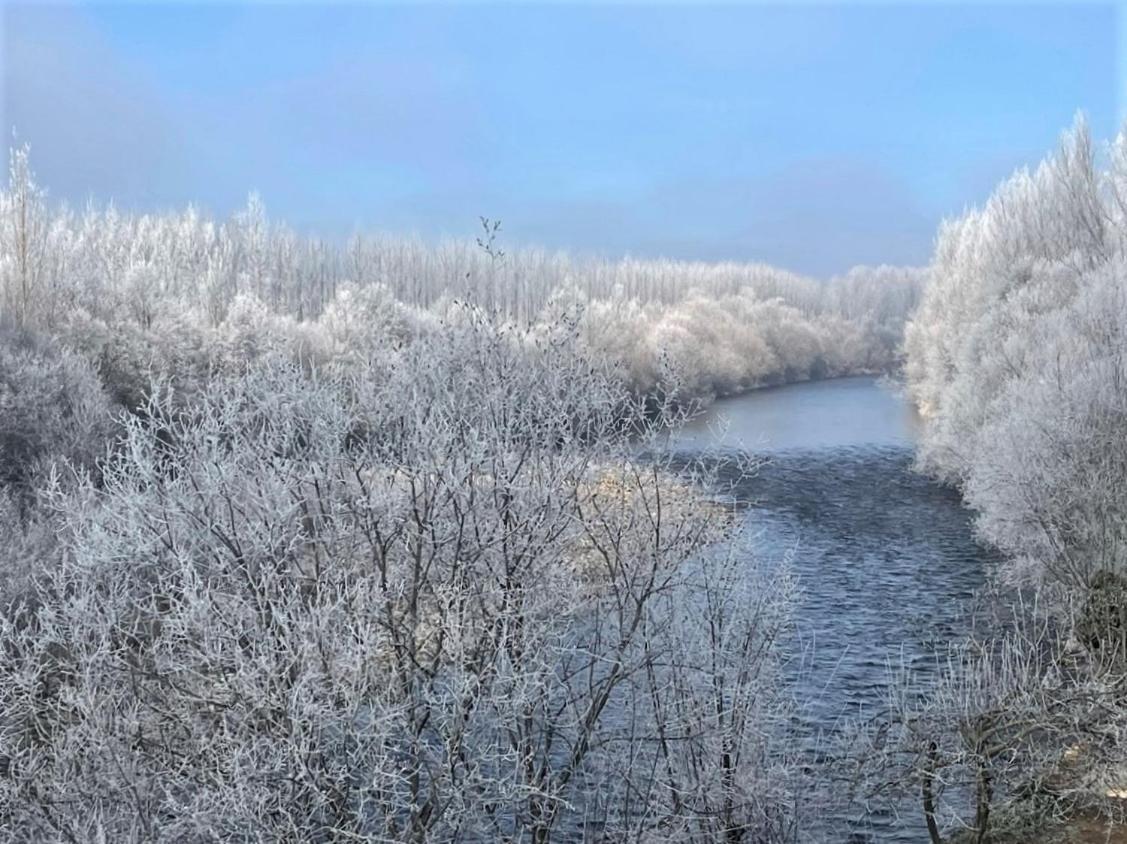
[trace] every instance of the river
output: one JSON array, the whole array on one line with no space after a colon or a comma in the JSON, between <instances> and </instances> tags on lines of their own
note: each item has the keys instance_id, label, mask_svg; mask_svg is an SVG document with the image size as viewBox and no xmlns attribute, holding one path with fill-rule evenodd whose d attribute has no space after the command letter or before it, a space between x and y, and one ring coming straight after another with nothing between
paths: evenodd
<instances>
[{"instance_id":1,"label":"river","mask_svg":"<svg viewBox=\"0 0 1127 844\"><path fill-rule=\"evenodd\" d=\"M995 558L973 538L971 519L956 493L933 483L911 469L920 422L907 400L874 378L858 377L769 388L718 401L680 433L675 447L681 451L714 455L722 464L738 452L755 454L765 461L755 475L739 482L733 490L756 534L756 551L764 559L789 559L803 591L796 609L790 668L799 702L798 731L808 740L832 734L845 719L878 715L885 701L890 664L906 660L926 675L938 649L964 634L969 602ZM824 818L809 833L814 841L917 842L926 840L920 808L909 802L900 811Z\"/></svg>"}]
</instances>

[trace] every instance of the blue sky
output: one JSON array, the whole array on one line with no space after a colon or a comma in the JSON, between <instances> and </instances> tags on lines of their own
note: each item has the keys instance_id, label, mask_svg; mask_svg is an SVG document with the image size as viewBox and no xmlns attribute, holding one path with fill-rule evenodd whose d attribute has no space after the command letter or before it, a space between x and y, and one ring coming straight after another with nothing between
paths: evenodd
<instances>
[{"instance_id":1,"label":"blue sky","mask_svg":"<svg viewBox=\"0 0 1127 844\"><path fill-rule=\"evenodd\" d=\"M505 243L531 243L583 253L766 261L824 277L858 263L925 263L938 221L984 199L997 180L1048 151L1079 109L1087 113L1095 136L1107 139L1117 127L1126 68L1118 60L1123 22L1114 4L546 5L36 5L5 3L0 59L4 133L32 143L33 166L53 197L80 204L89 198L143 210L193 203L224 215L257 189L271 214L305 230L336 237L358 229L473 236L478 214L502 218Z\"/></svg>"}]
</instances>

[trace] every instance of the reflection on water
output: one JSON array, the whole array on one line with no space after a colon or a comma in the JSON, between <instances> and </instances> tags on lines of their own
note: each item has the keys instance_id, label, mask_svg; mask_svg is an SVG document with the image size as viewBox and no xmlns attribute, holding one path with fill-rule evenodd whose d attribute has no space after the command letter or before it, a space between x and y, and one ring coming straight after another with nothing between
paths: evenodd
<instances>
[{"instance_id":1,"label":"reflection on water","mask_svg":"<svg viewBox=\"0 0 1127 844\"><path fill-rule=\"evenodd\" d=\"M716 402L701 416L684 427L678 441L685 448L737 448L767 453L796 449L804 450L886 445L909 447L914 446L920 423L918 416L910 404L895 389L869 377L853 377L763 389Z\"/></svg>"},{"instance_id":2,"label":"reflection on water","mask_svg":"<svg viewBox=\"0 0 1127 844\"><path fill-rule=\"evenodd\" d=\"M718 402L682 433L677 442L679 450L714 454L735 480L734 449L761 453L766 461L755 476L740 481L732 488L738 499L748 504L747 517L758 536L757 553L776 560L789 553L804 592L796 616L794 678L803 707L798 728L808 737L833 730L842 718L877 715L884 703L889 663L904 659L923 670L932 664L936 648L962 636L969 599L982 582L992 554L974 541L968 514L953 491L937 486L911 470L918 419L902 397L870 378L854 378L769 389ZM918 807L907 806L902 820L874 816L850 824L854 841L925 841ZM844 841L842 819L831 819L835 833L824 832L819 838Z\"/></svg>"}]
</instances>

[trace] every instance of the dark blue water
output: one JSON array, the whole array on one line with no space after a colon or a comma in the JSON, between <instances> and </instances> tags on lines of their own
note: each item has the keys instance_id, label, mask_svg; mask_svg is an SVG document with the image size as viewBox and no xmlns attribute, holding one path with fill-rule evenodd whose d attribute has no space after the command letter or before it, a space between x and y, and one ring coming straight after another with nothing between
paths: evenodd
<instances>
[{"instance_id":1,"label":"dark blue water","mask_svg":"<svg viewBox=\"0 0 1127 844\"><path fill-rule=\"evenodd\" d=\"M995 558L974 540L969 515L955 492L934 484L911 469L919 421L902 395L870 378L851 378L774 388L720 401L681 433L676 447L695 453L706 451L721 463L721 478L732 482L731 492L743 503L750 528L757 533L756 550L761 559L789 559L803 591L796 612L789 670L800 705L795 728L811 748L832 746L835 733L849 719L879 717L885 705L890 663L908 662L926 677L938 651L967 631L969 605ZM849 807L810 826L809 840L907 842L927 840L919 807L909 803L878 814ZM737 480L735 453L753 453L766 461L754 476ZM823 765L836 764L818 752Z\"/></svg>"}]
</instances>

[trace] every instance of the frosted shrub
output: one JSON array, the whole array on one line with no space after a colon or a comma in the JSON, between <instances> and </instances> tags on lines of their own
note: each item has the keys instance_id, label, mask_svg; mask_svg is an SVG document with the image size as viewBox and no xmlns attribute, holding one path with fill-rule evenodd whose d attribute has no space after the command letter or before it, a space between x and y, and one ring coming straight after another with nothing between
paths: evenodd
<instances>
[{"instance_id":1,"label":"frosted shrub","mask_svg":"<svg viewBox=\"0 0 1127 844\"><path fill-rule=\"evenodd\" d=\"M319 319L320 326L331 344L333 356L353 356L359 359L365 359L402 345L412 339L414 334L412 320L407 309L396 300L387 288L377 283L358 288L347 286L340 288Z\"/></svg>"},{"instance_id":2,"label":"frosted shrub","mask_svg":"<svg viewBox=\"0 0 1127 844\"><path fill-rule=\"evenodd\" d=\"M1067 835L1057 837L1075 815L1102 816L1114 824L1123 824L1125 814L1118 798L1127 757L1122 749L1127 720L1122 707L1122 665L1090 660L1069 638L1069 621L1076 608L1047 593L1029 593L1000 617L986 618L986 627L941 657L937 678L924 687L907 666L893 682L888 717L871 726L859 752L872 799L879 804L881 794L890 794L919 806L933 844L949 840L974 842L1068 840Z\"/></svg>"},{"instance_id":3,"label":"frosted shrub","mask_svg":"<svg viewBox=\"0 0 1127 844\"><path fill-rule=\"evenodd\" d=\"M33 598L2 616L0 676L0 825L21 836L93 840L302 839L449 840L454 837L548 839L553 830L599 835L792 840L793 774L779 751L786 706L774 654L790 601L786 578L710 547L737 541L734 519L699 495L694 468L675 468L659 446L671 416L648 412L579 350L572 328L539 334L506 327L472 311L440 337L410 344L375 378L349 367L308 376L288 361L266 359L185 404L158 388L141 414L126 421L123 446L104 467L102 483L48 493L61 544L34 579Z\"/></svg>"},{"instance_id":4,"label":"frosted shrub","mask_svg":"<svg viewBox=\"0 0 1127 844\"><path fill-rule=\"evenodd\" d=\"M111 431L111 413L109 403L97 377L85 361L74 354L49 350L34 338L0 337L0 487L25 500L45 473L65 460L76 470L95 470L97 458L105 452Z\"/></svg>"}]
</instances>

